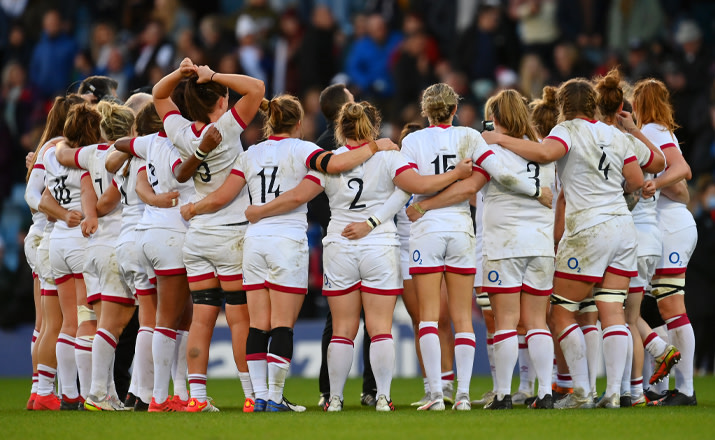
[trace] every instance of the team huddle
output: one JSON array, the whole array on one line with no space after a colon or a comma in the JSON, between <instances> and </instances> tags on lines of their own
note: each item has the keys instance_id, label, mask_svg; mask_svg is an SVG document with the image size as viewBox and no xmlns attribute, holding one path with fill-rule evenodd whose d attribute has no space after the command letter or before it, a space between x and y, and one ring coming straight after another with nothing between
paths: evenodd
<instances>
[{"instance_id":1,"label":"team huddle","mask_svg":"<svg viewBox=\"0 0 715 440\"><path fill-rule=\"evenodd\" d=\"M485 131L452 125L460 98L448 84L433 84L422 93L421 108L430 125L407 124L397 145L380 135L381 113L369 102L355 102L343 84L328 87L320 97L333 100L334 145L328 150L301 139L303 110L300 100L285 94L266 100L263 82L248 76L215 72L188 59L154 86L152 95L134 94L125 104L104 100L94 104L78 93L56 98L28 173L26 198L34 217L24 248L35 279L37 317L33 343L33 382L28 410L86 409L92 411L219 412L207 392L208 347L222 307L231 332L234 358L245 397L243 412L306 411L283 396L293 351L293 329L308 289L307 203L324 191L331 216L323 240L323 289L333 318L326 360L330 387L319 403L326 412L341 411L362 311L370 343L369 362L376 383L372 403L377 411L395 411L390 392L395 359L391 320L400 295L412 319L426 394L416 405L418 410L470 410L475 403L490 409L508 409L519 403L537 409L696 404L693 382L694 335L684 307L685 271L698 237L687 207L690 170L679 149L667 88L657 80L640 80L626 100L617 70L595 80L572 79L529 104L516 90L503 90L487 101ZM472 320L474 295L487 323L487 349L495 388L473 401L469 394L476 343ZM117 342L137 308L139 321L128 397L118 397L113 372ZM259 112L264 116L263 141L244 149L239 136ZM645 294L657 301L658 319L642 319L641 304ZM608 384L602 396L595 387L602 355ZM518 360L523 375L517 394L511 392L512 374ZM676 390L668 390L670 369L674 369ZM241 98L229 109L229 89Z\"/></svg>"}]
</instances>

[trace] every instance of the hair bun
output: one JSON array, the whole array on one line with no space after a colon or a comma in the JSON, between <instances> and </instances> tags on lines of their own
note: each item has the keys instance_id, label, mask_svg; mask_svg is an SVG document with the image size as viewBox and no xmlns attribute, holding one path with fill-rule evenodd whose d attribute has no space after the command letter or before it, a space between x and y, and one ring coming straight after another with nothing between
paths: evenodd
<instances>
[{"instance_id":1,"label":"hair bun","mask_svg":"<svg viewBox=\"0 0 715 440\"><path fill-rule=\"evenodd\" d=\"M269 110L270 106L270 102L268 99L264 98L263 98L259 106L259 110L264 113L267 113Z\"/></svg>"},{"instance_id":2,"label":"hair bun","mask_svg":"<svg viewBox=\"0 0 715 440\"><path fill-rule=\"evenodd\" d=\"M358 120L365 114L363 106L359 103L346 103L345 106L345 115L353 120Z\"/></svg>"},{"instance_id":3,"label":"hair bun","mask_svg":"<svg viewBox=\"0 0 715 440\"><path fill-rule=\"evenodd\" d=\"M557 89L552 86L544 86L542 93L542 97L544 104L551 108L556 108L557 104Z\"/></svg>"}]
</instances>

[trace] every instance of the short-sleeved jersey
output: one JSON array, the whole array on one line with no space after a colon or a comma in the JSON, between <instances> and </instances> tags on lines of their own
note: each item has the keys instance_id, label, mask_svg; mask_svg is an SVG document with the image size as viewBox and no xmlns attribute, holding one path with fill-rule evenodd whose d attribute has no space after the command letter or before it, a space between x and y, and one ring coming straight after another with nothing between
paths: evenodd
<instances>
[{"instance_id":1,"label":"short-sleeved jersey","mask_svg":"<svg viewBox=\"0 0 715 440\"><path fill-rule=\"evenodd\" d=\"M657 202L658 224L660 229L665 232L676 232L695 225L692 215L684 204L674 201L667 197L663 196L657 198ZM663 151L669 148L675 148L682 155L677 138L666 127L654 123L650 123L642 127L641 131L652 143Z\"/></svg>"},{"instance_id":2,"label":"short-sleeved jersey","mask_svg":"<svg viewBox=\"0 0 715 440\"><path fill-rule=\"evenodd\" d=\"M558 176L562 183L566 200L565 223L565 235L571 235L620 215L630 215L623 194L622 183L624 179L622 172L623 166L627 161L638 160L639 163L650 158L650 149L647 157L643 157L643 150L633 147L634 138L627 136L616 128L598 121L574 119L560 123L554 127L547 138L559 141L566 148L566 153L557 163ZM633 156L634 152L642 156Z\"/></svg>"},{"instance_id":3,"label":"short-sleeved jersey","mask_svg":"<svg viewBox=\"0 0 715 440\"><path fill-rule=\"evenodd\" d=\"M174 191L178 191L180 195L177 205L171 208L162 208L146 205L142 218L136 228L138 231L155 227L180 232L185 232L189 224L182 219L180 212L181 205L188 203L193 199L195 193L193 181L181 183L176 180L173 171L181 162L180 155L166 135L161 132L131 139L130 148L133 155L146 160L146 170L147 178L155 193L164 193Z\"/></svg>"},{"instance_id":4,"label":"short-sleeved jersey","mask_svg":"<svg viewBox=\"0 0 715 440\"><path fill-rule=\"evenodd\" d=\"M79 168L88 171L92 180L93 186L98 200L113 182L113 175L106 170L105 163L108 154L115 149L105 144L94 144L77 150L74 155L75 165ZM119 204L114 210L104 216L98 218L98 226L97 230L89 239L89 245L97 244L114 245L115 241L119 234L121 225L121 214L122 208Z\"/></svg>"},{"instance_id":5,"label":"short-sleeved jersey","mask_svg":"<svg viewBox=\"0 0 715 440\"><path fill-rule=\"evenodd\" d=\"M374 155L362 164L344 173L331 175L311 171L306 178L313 180L324 188L329 200L331 217L324 243L335 242L350 242L368 244L399 245L395 223L390 220L379 225L366 236L358 240L349 240L340 234L349 223L364 221L381 205L390 197L395 190L393 179L401 173L411 168L406 159L397 151L383 151ZM342 147L334 151L336 155L359 147ZM389 217L394 218L395 212Z\"/></svg>"},{"instance_id":6,"label":"short-sleeved jersey","mask_svg":"<svg viewBox=\"0 0 715 440\"><path fill-rule=\"evenodd\" d=\"M477 131L467 127L441 126L432 126L410 134L403 139L401 152L407 159L409 163L414 165L421 175L435 175L444 173L452 169L462 160L466 158L471 158L476 162L488 149L487 145L481 136ZM425 215L411 225L411 235L420 235L430 232L462 231L473 235L474 231L468 201L464 201L451 206L428 211ZM414 201L419 202L435 194L414 195Z\"/></svg>"},{"instance_id":7,"label":"short-sleeved jersey","mask_svg":"<svg viewBox=\"0 0 715 440\"><path fill-rule=\"evenodd\" d=\"M136 192L137 175L142 168L146 169L146 161L138 157L132 157L128 164L126 162L115 176L112 182L120 192L122 206L123 204L120 233L117 242L117 246L126 242L134 240L134 232L143 215L145 204L139 197Z\"/></svg>"},{"instance_id":8,"label":"short-sleeved jersey","mask_svg":"<svg viewBox=\"0 0 715 440\"><path fill-rule=\"evenodd\" d=\"M269 202L281 194L297 186L309 171L309 164L312 157L324 151L312 143L293 138L284 138L272 136L265 141L251 147L237 159L232 172L237 174L246 180L250 196L251 204L260 206ZM297 240L304 239L307 229L307 206L304 204L289 212L281 215L264 218L256 223L249 224L245 237L267 235L280 236Z\"/></svg>"},{"instance_id":9,"label":"short-sleeved jersey","mask_svg":"<svg viewBox=\"0 0 715 440\"><path fill-rule=\"evenodd\" d=\"M45 167L46 177L46 186L57 202L64 208L68 210L74 210L82 212L81 201L81 181L82 175L88 172L78 169L70 169L60 164L55 155L56 147L52 146L45 151L43 158L43 163ZM83 236L79 226L70 228L63 220L57 219L55 226L52 230L51 238L82 238Z\"/></svg>"},{"instance_id":10,"label":"short-sleeved jersey","mask_svg":"<svg viewBox=\"0 0 715 440\"><path fill-rule=\"evenodd\" d=\"M554 215L552 210L540 204L536 198L517 193L493 179L488 182L483 190L484 197L483 220L483 252L489 260L509 258L541 256L554 257L553 235ZM488 146L502 165L511 171L514 175L533 179L536 187L550 187L553 183L555 172L553 163L541 164L527 160L498 145Z\"/></svg>"},{"instance_id":11,"label":"short-sleeved jersey","mask_svg":"<svg viewBox=\"0 0 715 440\"><path fill-rule=\"evenodd\" d=\"M185 119L177 112L169 112L164 119L164 127L169 138L175 146L184 160L193 155L200 144L209 125L214 125L222 135L222 142L215 149L211 151L198 168L193 178L196 192L195 201L201 200L222 185L230 173L236 159L243 150L240 139L240 135L247 125L242 121L235 108L231 108L214 123L203 126L201 130L196 129L195 124ZM245 210L248 205L248 198L247 191L242 191L234 200L217 212L197 215L190 220L193 227L221 226L245 222Z\"/></svg>"}]
</instances>

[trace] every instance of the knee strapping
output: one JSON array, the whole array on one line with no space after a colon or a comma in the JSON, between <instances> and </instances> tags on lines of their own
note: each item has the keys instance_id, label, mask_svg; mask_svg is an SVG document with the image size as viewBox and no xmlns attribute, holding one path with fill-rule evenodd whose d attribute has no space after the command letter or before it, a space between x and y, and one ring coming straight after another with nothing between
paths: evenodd
<instances>
[{"instance_id":1,"label":"knee strapping","mask_svg":"<svg viewBox=\"0 0 715 440\"><path fill-rule=\"evenodd\" d=\"M224 291L225 295L226 303L228 305L243 305L247 304L247 300L246 291L241 290L239 291Z\"/></svg>"},{"instance_id":2,"label":"knee strapping","mask_svg":"<svg viewBox=\"0 0 715 440\"><path fill-rule=\"evenodd\" d=\"M198 304L214 306L219 307L221 306L224 298L224 292L219 288L213 288L209 289L205 289L192 291L191 293L193 304Z\"/></svg>"},{"instance_id":3,"label":"knee strapping","mask_svg":"<svg viewBox=\"0 0 715 440\"><path fill-rule=\"evenodd\" d=\"M652 281L652 293L658 302L667 297L674 295L684 295L685 278L660 278Z\"/></svg>"},{"instance_id":4,"label":"knee strapping","mask_svg":"<svg viewBox=\"0 0 715 440\"><path fill-rule=\"evenodd\" d=\"M605 302L612 303L618 303L623 304L626 298L627 294L627 290L613 289L600 288L596 288L594 291L594 297L595 301Z\"/></svg>"},{"instance_id":5,"label":"knee strapping","mask_svg":"<svg viewBox=\"0 0 715 440\"><path fill-rule=\"evenodd\" d=\"M595 301L592 297L588 299L584 300L579 303L579 314L584 314L598 311L596 305Z\"/></svg>"},{"instance_id":6,"label":"knee strapping","mask_svg":"<svg viewBox=\"0 0 715 440\"><path fill-rule=\"evenodd\" d=\"M267 353L269 337L269 333L266 331L251 327L247 338L246 351L246 355L250 354Z\"/></svg>"},{"instance_id":7,"label":"knee strapping","mask_svg":"<svg viewBox=\"0 0 715 440\"><path fill-rule=\"evenodd\" d=\"M272 354L288 359L292 359L293 349L293 329L288 327L276 327L270 331L271 340L269 352Z\"/></svg>"},{"instance_id":8,"label":"knee strapping","mask_svg":"<svg viewBox=\"0 0 715 440\"><path fill-rule=\"evenodd\" d=\"M78 326L84 322L89 321L96 321L97 319L96 314L93 310L88 307L84 305L77 306L77 310Z\"/></svg>"},{"instance_id":9,"label":"knee strapping","mask_svg":"<svg viewBox=\"0 0 715 440\"><path fill-rule=\"evenodd\" d=\"M477 295L476 296L476 304L482 308L484 310L491 310L491 307L489 298L488 293L481 293Z\"/></svg>"},{"instance_id":10,"label":"knee strapping","mask_svg":"<svg viewBox=\"0 0 715 440\"><path fill-rule=\"evenodd\" d=\"M551 305L557 305L562 307L571 312L579 312L579 303L565 298L555 294L551 294L550 301Z\"/></svg>"}]
</instances>

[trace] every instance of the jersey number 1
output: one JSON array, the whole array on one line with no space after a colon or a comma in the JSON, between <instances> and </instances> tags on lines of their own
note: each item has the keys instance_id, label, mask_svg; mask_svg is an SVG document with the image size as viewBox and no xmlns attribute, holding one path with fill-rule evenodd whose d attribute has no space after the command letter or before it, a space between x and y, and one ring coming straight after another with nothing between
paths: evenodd
<instances>
[{"instance_id":1,"label":"jersey number 1","mask_svg":"<svg viewBox=\"0 0 715 440\"><path fill-rule=\"evenodd\" d=\"M435 170L434 174L436 175L447 172L455 168L455 167L448 164L449 159L456 159L456 155L437 155L437 157L430 163L434 164ZM440 156L441 158L441 165L440 162ZM441 166L441 172L440 169L440 164Z\"/></svg>"},{"instance_id":2,"label":"jersey number 1","mask_svg":"<svg viewBox=\"0 0 715 440\"><path fill-rule=\"evenodd\" d=\"M266 181L265 168L261 170L258 174L261 178L261 203L266 203L266 197L267 193L274 193L277 198L280 194L280 189L278 184L274 189L274 186L276 182L276 178L278 167L273 167L272 172L270 176L270 183L266 186Z\"/></svg>"}]
</instances>

